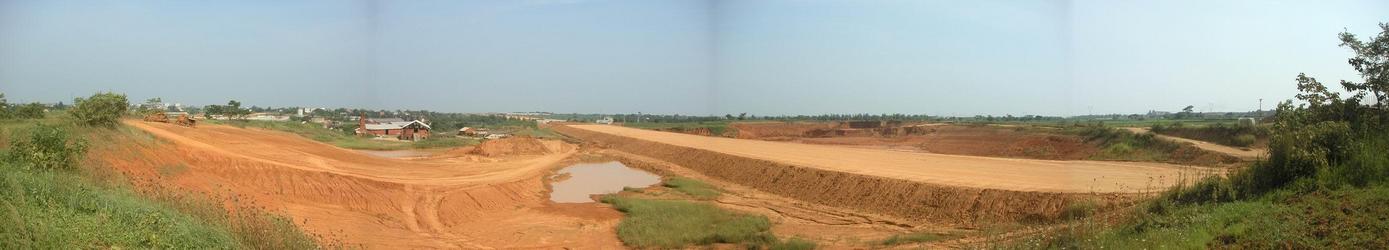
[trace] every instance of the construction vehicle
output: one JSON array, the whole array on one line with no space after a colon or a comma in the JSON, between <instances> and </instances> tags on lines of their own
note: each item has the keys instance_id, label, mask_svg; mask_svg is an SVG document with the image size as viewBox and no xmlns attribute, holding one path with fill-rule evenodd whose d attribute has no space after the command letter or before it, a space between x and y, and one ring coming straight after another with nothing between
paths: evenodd
<instances>
[{"instance_id":1,"label":"construction vehicle","mask_svg":"<svg viewBox=\"0 0 1389 250\"><path fill-rule=\"evenodd\" d=\"M170 119L170 114L166 112L159 111L155 111L146 115L143 120L149 122L172 123L178 125L188 127L196 127L196 120L191 118L185 113L179 113L175 119Z\"/></svg>"}]
</instances>

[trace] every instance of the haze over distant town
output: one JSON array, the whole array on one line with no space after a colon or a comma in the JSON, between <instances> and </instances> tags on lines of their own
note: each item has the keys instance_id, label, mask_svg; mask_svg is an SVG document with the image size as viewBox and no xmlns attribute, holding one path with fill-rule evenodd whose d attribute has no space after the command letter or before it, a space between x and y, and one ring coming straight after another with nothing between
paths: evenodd
<instances>
[{"instance_id":1,"label":"haze over distant town","mask_svg":"<svg viewBox=\"0 0 1389 250\"><path fill-rule=\"evenodd\" d=\"M1247 111L1256 109L1261 98L1265 110L1294 94L1294 77L1302 71L1328 82L1359 77L1343 63L1350 53L1334 46L1336 33L1374 34L1389 2L1373 1L1207 3L1203 1L1124 3L1100 1L1054 1L1026 3L893 2L853 3L782 1L363 1L353 5L331 0L257 4L57 1L0 1L0 89L12 103L65 101L105 90L127 93L133 101L154 97L195 105L226 103L228 98L260 106L354 107L377 109L424 109L455 112L546 111L561 113L751 114L898 113L942 115L1072 115L1174 111L1191 104L1199 111Z\"/></svg>"}]
</instances>

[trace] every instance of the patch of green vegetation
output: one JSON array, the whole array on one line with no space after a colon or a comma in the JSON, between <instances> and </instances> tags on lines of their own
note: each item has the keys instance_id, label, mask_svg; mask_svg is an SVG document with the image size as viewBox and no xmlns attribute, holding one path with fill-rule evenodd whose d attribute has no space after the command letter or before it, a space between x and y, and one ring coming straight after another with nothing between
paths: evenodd
<instances>
[{"instance_id":1,"label":"patch of green vegetation","mask_svg":"<svg viewBox=\"0 0 1389 250\"><path fill-rule=\"evenodd\" d=\"M764 216L741 214L724 210L708 204L686 201L646 199L607 195L600 200L611 205L627 215L617 226L618 237L627 245L638 248L657 248L668 249L719 243L758 245L770 244L778 242L775 236L770 232L771 222Z\"/></svg>"},{"instance_id":2,"label":"patch of green vegetation","mask_svg":"<svg viewBox=\"0 0 1389 250\"><path fill-rule=\"evenodd\" d=\"M104 166L81 165L92 161L82 161L86 147L79 147L81 141L136 143L156 143L151 139L133 136L137 130L114 124L114 130L105 125L70 121L74 118L58 112L60 116L14 123L3 123L9 144L0 165L0 249L110 248L215 249L298 249L317 248L317 242L287 219L250 206L230 204L237 209L228 209L224 203L161 189L156 186L137 188L129 186L120 176ZM119 145L106 143L93 143L94 148L107 148ZM103 117L107 114L90 114Z\"/></svg>"},{"instance_id":3,"label":"patch of green vegetation","mask_svg":"<svg viewBox=\"0 0 1389 250\"><path fill-rule=\"evenodd\" d=\"M210 123L242 127L250 127L282 131L296 134L306 138L344 148L368 150L392 150L455 147L474 145L479 142L474 139L449 137L434 137L414 142L409 142L382 140L378 140L353 135L346 132L324 128L317 124L307 123L272 121L237 121L209 120Z\"/></svg>"},{"instance_id":4,"label":"patch of green vegetation","mask_svg":"<svg viewBox=\"0 0 1389 250\"><path fill-rule=\"evenodd\" d=\"M1381 248L1389 244L1389 205L1389 155L1389 102L1380 99L1371 104L1362 98L1388 96L1384 79L1368 79L1364 82L1341 81L1341 86L1353 95L1344 99L1313 78L1300 74L1297 78L1299 94L1295 97L1306 103L1294 106L1290 100L1279 104L1270 130L1269 157L1231 174L1228 178L1212 177L1190 186L1178 187L1130 212L1127 220L1112 227L1100 223L1075 222L1064 230L1022 241L1018 248L1132 248L1357 249ZM1366 77L1379 76L1372 73L1389 67L1389 63L1375 58L1389 57L1389 51L1373 49L1389 46L1389 24L1381 24L1382 33L1368 42L1362 42L1349 33L1341 33L1342 46L1349 47L1357 54L1349 61Z\"/></svg>"},{"instance_id":5,"label":"patch of green vegetation","mask_svg":"<svg viewBox=\"0 0 1389 250\"><path fill-rule=\"evenodd\" d=\"M1196 140L1211 142L1223 145L1238 147L1247 147L1254 146L1258 143L1267 139L1269 131L1267 127L1227 125L1223 123L1216 123L1203 126L1193 126L1178 122L1170 124L1155 124L1150 128L1154 133Z\"/></svg>"},{"instance_id":6,"label":"patch of green vegetation","mask_svg":"<svg viewBox=\"0 0 1389 250\"><path fill-rule=\"evenodd\" d=\"M1143 161L1203 165L1228 164L1238 162L1238 158L1216 153L1209 152L1184 144L1158 138L1149 133L1138 134L1125 130L1096 124L1067 127L1065 131L1082 136L1085 140L1098 146L1101 150L1089 158L1096 160Z\"/></svg>"},{"instance_id":7,"label":"patch of green vegetation","mask_svg":"<svg viewBox=\"0 0 1389 250\"><path fill-rule=\"evenodd\" d=\"M908 244L912 244L934 242L949 239L950 237L941 234L921 232L913 233L898 235L894 235L879 242L879 244L889 246Z\"/></svg>"},{"instance_id":8,"label":"patch of green vegetation","mask_svg":"<svg viewBox=\"0 0 1389 250\"><path fill-rule=\"evenodd\" d=\"M712 199L716 198L722 194L720 190L713 186L698 180L682 177L672 177L665 181L664 186L699 199Z\"/></svg>"},{"instance_id":9,"label":"patch of green vegetation","mask_svg":"<svg viewBox=\"0 0 1389 250\"><path fill-rule=\"evenodd\" d=\"M226 228L200 220L171 208L149 201L130 191L104 188L92 184L70 173L61 171L26 171L11 163L0 163L0 207L0 245L2 249L38 249L80 247L89 248L139 248L218 249L243 247Z\"/></svg>"}]
</instances>

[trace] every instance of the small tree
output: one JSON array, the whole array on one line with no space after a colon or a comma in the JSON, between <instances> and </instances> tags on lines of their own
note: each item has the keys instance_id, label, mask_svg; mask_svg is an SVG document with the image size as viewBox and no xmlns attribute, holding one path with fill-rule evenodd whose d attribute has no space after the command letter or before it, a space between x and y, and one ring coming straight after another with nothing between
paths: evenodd
<instances>
[{"instance_id":1,"label":"small tree","mask_svg":"<svg viewBox=\"0 0 1389 250\"><path fill-rule=\"evenodd\" d=\"M10 118L11 115L9 110L9 106L6 99L4 98L4 94L0 92L0 119L6 119Z\"/></svg>"},{"instance_id":2,"label":"small tree","mask_svg":"<svg viewBox=\"0 0 1389 250\"><path fill-rule=\"evenodd\" d=\"M120 117L127 112L129 105L127 98L124 94L107 93L97 93L86 99L80 98L75 99L75 104L70 113L77 123L88 126L101 127L114 127Z\"/></svg>"},{"instance_id":3,"label":"small tree","mask_svg":"<svg viewBox=\"0 0 1389 250\"><path fill-rule=\"evenodd\" d=\"M210 119L217 115L225 115L223 106L219 105L208 105L203 108L205 118Z\"/></svg>"},{"instance_id":4,"label":"small tree","mask_svg":"<svg viewBox=\"0 0 1389 250\"><path fill-rule=\"evenodd\" d=\"M222 113L230 119L238 119L242 120L246 119L246 116L250 114L250 110L245 109L241 107L241 103L234 100L230 100L227 105L222 107Z\"/></svg>"}]
</instances>

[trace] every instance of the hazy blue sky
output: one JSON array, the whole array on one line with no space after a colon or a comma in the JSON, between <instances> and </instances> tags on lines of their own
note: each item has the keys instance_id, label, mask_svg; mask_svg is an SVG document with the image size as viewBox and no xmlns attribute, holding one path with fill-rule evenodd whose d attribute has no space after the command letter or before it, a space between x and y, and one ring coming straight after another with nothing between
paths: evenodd
<instances>
[{"instance_id":1,"label":"hazy blue sky","mask_svg":"<svg viewBox=\"0 0 1389 250\"><path fill-rule=\"evenodd\" d=\"M921 113L941 115L1006 114L1075 115L1176 109L1189 104L1221 111L1253 110L1263 97L1266 108L1295 94L1293 76L1302 71L1324 80L1359 79L1345 62L1350 52L1337 46L1336 33L1346 30L1366 36L1376 32L1376 23L1389 21L1389 1L980 1L610 1L604 0L462 1L0 1L0 90L13 102L55 102L106 90L126 93L136 100L157 96L177 103L212 104L234 99L260 106L335 106L475 112L493 111L620 112L715 114L747 112L760 115L840 113Z\"/></svg>"}]
</instances>

